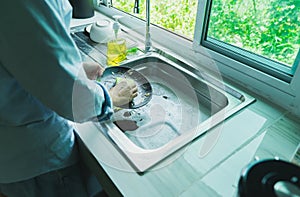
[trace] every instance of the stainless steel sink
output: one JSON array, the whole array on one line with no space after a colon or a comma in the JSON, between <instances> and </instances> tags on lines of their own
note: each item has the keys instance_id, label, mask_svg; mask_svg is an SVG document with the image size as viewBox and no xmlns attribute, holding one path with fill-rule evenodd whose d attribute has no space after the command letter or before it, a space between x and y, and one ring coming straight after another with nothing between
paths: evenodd
<instances>
[{"instance_id":1,"label":"stainless steel sink","mask_svg":"<svg viewBox=\"0 0 300 197\"><path fill-rule=\"evenodd\" d=\"M123 109L116 112L112 121L100 124L99 128L113 140L139 171L144 171L170 154L177 150L244 107L255 100L243 92L239 91L219 82L210 79L206 76L206 80L187 69L157 53L152 53L138 58L134 60L124 63L123 66L130 67L140 72L149 80L153 90L152 100L146 105L137 109Z\"/></svg>"},{"instance_id":2,"label":"stainless steel sink","mask_svg":"<svg viewBox=\"0 0 300 197\"><path fill-rule=\"evenodd\" d=\"M107 122L97 123L97 127L109 138L110 138L131 162L135 166L138 171L144 171L201 135L202 134L254 101L255 99L244 92L231 87L219 80L197 70L173 57L169 56L162 52L153 52L125 62L121 66L126 66L138 71L146 77L150 83L153 91L152 98L148 104L137 109L120 109L116 111L112 120ZM82 51L87 55L95 55L95 50L91 48L87 51ZM80 49L88 49L86 46Z\"/></svg>"}]
</instances>

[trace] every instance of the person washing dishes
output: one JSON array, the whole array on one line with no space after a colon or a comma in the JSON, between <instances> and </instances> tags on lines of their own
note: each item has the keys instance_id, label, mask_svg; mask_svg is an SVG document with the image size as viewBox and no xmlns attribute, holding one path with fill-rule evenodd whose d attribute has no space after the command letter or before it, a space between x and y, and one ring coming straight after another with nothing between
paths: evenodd
<instances>
[{"instance_id":1,"label":"person washing dishes","mask_svg":"<svg viewBox=\"0 0 300 197\"><path fill-rule=\"evenodd\" d=\"M69 29L72 11L68 0L14 0L3 2L0 7L0 141L0 196L15 197L57 197L62 196L83 197L88 195L81 175L81 171L78 163L79 157L72 123L94 120L100 121L109 119L113 112L113 105L122 105L126 103L137 95L137 87L125 81L117 85L108 92L105 87L93 80L100 76L103 71L97 63L82 63L79 51L70 35Z\"/></svg>"}]
</instances>

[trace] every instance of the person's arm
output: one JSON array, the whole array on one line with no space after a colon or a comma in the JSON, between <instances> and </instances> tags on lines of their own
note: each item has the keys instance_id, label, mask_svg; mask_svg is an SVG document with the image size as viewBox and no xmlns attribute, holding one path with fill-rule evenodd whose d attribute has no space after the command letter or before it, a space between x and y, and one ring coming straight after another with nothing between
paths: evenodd
<instances>
[{"instance_id":1,"label":"person's arm","mask_svg":"<svg viewBox=\"0 0 300 197\"><path fill-rule=\"evenodd\" d=\"M74 121L81 122L89 120L104 113L111 114L112 110L111 102L107 92L102 86L87 78L82 66L80 55L74 42L70 36L61 17L52 4L46 1L13 0L15 1L6 1L1 5L0 12L0 23L1 27L0 36L0 60L10 74L11 73L22 87L38 99L45 105L63 117ZM109 111L110 113L104 111Z\"/></svg>"}]
</instances>

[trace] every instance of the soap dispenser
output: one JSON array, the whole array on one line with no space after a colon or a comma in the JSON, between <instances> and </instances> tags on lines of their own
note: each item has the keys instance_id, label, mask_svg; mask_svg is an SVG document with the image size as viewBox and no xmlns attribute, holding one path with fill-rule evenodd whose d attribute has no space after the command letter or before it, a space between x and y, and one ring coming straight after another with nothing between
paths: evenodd
<instances>
[{"instance_id":1,"label":"soap dispenser","mask_svg":"<svg viewBox=\"0 0 300 197\"><path fill-rule=\"evenodd\" d=\"M120 28L119 19L123 17L123 16L118 15L114 15L113 17L115 20L113 24L113 29L115 37L116 40L118 37L118 33Z\"/></svg>"}]
</instances>

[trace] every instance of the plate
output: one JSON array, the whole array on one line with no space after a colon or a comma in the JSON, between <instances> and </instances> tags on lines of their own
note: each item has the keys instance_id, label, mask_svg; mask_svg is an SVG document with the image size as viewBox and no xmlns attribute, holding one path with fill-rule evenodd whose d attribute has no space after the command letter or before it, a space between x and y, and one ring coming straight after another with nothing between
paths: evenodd
<instances>
[{"instance_id":1,"label":"plate","mask_svg":"<svg viewBox=\"0 0 300 197\"><path fill-rule=\"evenodd\" d=\"M130 79L134 80L137 86L138 90L138 95L131 102L126 105L122 106L120 106L121 108L134 109L139 108L145 105L151 100L152 96L152 88L150 83L149 82L142 74L135 70L127 67L121 66L115 66L113 67L107 67L103 73L103 74L99 80L107 89L110 89L116 85L116 79L119 78L123 78Z\"/></svg>"}]
</instances>

